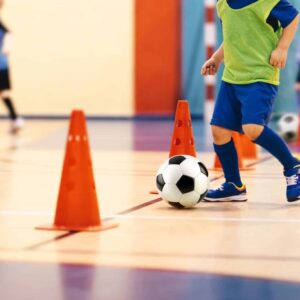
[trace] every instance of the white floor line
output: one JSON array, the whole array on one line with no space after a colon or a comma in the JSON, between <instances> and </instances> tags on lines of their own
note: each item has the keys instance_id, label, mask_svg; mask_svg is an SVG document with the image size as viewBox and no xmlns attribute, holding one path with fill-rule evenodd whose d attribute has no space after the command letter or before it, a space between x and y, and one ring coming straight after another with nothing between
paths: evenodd
<instances>
[{"instance_id":1,"label":"white floor line","mask_svg":"<svg viewBox=\"0 0 300 300\"><path fill-rule=\"evenodd\" d=\"M128 220L134 219L139 220L153 220L162 221L166 220L185 221L202 221L223 222L233 222L256 223L300 223L300 218L298 219L271 218L246 218L224 217L190 217L162 216L152 216L132 215L107 215L104 217L111 218L112 218Z\"/></svg>"},{"instance_id":2,"label":"white floor line","mask_svg":"<svg viewBox=\"0 0 300 300\"><path fill-rule=\"evenodd\" d=\"M29 216L27 217L34 216L53 216L54 214L49 212L41 211L11 211L3 210L5 211L0 211L0 216Z\"/></svg>"},{"instance_id":3,"label":"white floor line","mask_svg":"<svg viewBox=\"0 0 300 300\"><path fill-rule=\"evenodd\" d=\"M179 221L195 221L226 222L231 222L252 223L289 223L291 224L300 223L300 219L270 218L247 218L225 217L201 217L169 216L133 215L102 215L102 218L111 218L123 220L137 220L160 221L170 220ZM41 211L0 211L0 216L23 216L27 217L38 216L53 216L54 214L49 212Z\"/></svg>"}]
</instances>

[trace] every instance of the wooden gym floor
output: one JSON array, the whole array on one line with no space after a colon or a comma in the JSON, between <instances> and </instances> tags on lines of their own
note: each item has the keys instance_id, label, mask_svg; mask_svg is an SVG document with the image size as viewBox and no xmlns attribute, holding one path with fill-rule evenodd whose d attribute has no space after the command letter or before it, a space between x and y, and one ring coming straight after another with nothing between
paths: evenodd
<instances>
[{"instance_id":1,"label":"wooden gym floor","mask_svg":"<svg viewBox=\"0 0 300 300\"><path fill-rule=\"evenodd\" d=\"M300 289L300 203L288 204L285 199L285 182L280 165L266 153L261 152L258 161L246 161L256 169L243 172L243 178L248 187L249 202L237 204L229 203L217 204L201 203L197 208L188 210L175 210L149 192L154 189L155 173L159 165L167 158L173 122L151 122L111 121L89 122L89 128L95 176L102 218L119 224L118 228L99 233L48 232L34 230L35 226L52 222L57 196L63 158L68 121L28 121L25 131L17 138L12 138L5 134L7 124L3 120L0 124L2 135L0 142L0 186L1 190L0 205L0 299L7 300L14 299L144 299L240 299L299 299ZM205 131L201 122L195 122L194 127L200 158L208 167L212 167L213 155L209 139L205 137ZM223 182L222 173L210 172L211 186L216 186Z\"/></svg>"}]
</instances>

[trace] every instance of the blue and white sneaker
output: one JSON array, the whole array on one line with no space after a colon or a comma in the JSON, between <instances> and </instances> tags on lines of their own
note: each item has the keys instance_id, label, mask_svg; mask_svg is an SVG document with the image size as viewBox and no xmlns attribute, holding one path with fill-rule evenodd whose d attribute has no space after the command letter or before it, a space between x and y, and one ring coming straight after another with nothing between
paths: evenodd
<instances>
[{"instance_id":1,"label":"blue and white sneaker","mask_svg":"<svg viewBox=\"0 0 300 300\"><path fill-rule=\"evenodd\" d=\"M211 202L243 202L247 201L247 194L246 187L244 184L243 186L239 188L233 183L229 182L225 182L218 188L209 190L205 198L204 197L204 201Z\"/></svg>"},{"instance_id":2,"label":"blue and white sneaker","mask_svg":"<svg viewBox=\"0 0 300 300\"><path fill-rule=\"evenodd\" d=\"M286 194L288 202L294 202L300 200L300 165L297 165L292 169L284 172L284 174L286 178L287 185L287 189Z\"/></svg>"}]
</instances>

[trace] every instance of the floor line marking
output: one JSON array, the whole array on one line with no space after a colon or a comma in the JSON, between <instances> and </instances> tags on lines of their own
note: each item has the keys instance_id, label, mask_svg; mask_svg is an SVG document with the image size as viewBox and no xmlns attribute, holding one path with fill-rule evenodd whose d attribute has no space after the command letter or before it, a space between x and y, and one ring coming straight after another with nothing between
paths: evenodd
<instances>
[{"instance_id":1,"label":"floor line marking","mask_svg":"<svg viewBox=\"0 0 300 300\"><path fill-rule=\"evenodd\" d=\"M79 233L75 231L69 231L69 232L62 234L59 235L54 238L50 239L52 240L47 240L36 244L28 247L24 248L25 251L29 251L36 250L36 249L46 245L52 242L55 242L60 240L71 236L77 234L75 233Z\"/></svg>"},{"instance_id":2,"label":"floor line marking","mask_svg":"<svg viewBox=\"0 0 300 300\"><path fill-rule=\"evenodd\" d=\"M30 217L33 216L54 216L54 213L41 211L15 211L3 210L5 211L0 211L0 215L3 216L26 216Z\"/></svg>"},{"instance_id":3,"label":"floor line marking","mask_svg":"<svg viewBox=\"0 0 300 300\"><path fill-rule=\"evenodd\" d=\"M262 158L258 160L248 164L245 166L246 168L255 166L265 162L273 158L273 156L269 155L267 156ZM213 182L218 180L224 177L224 175L222 171L221 172L220 170L221 174L216 176L212 178L211 178L210 182ZM248 172L252 172L251 170Z\"/></svg>"},{"instance_id":4,"label":"floor line marking","mask_svg":"<svg viewBox=\"0 0 300 300\"><path fill-rule=\"evenodd\" d=\"M119 252L107 251L107 252L100 250L89 250L67 249L60 249L56 252L67 254L76 254L87 255L96 254L116 256L132 256L134 257L139 256L154 257L181 258L185 259L189 258L200 259L204 259L221 260L219 259L228 260L243 260L248 261L246 260L269 261L279 261L280 263L285 262L300 262L300 256L286 256L288 257L280 256L268 256L256 255L258 256L252 255L241 255L215 254L189 254L185 253L181 254L175 253L164 253L142 252ZM42 250L43 253L52 253L54 250Z\"/></svg>"},{"instance_id":5,"label":"floor line marking","mask_svg":"<svg viewBox=\"0 0 300 300\"><path fill-rule=\"evenodd\" d=\"M289 262L295 263L296 262L300 262L300 256L285 256L273 255L269 256L257 255L242 255L215 253L211 254L205 253L188 253L164 253L142 252L138 251L134 252L130 252L122 251L119 252L115 251L105 251L97 249L95 250L87 249L83 250L73 249L60 249L55 252L62 254L69 254L92 255L97 255L124 256L131 256L138 257L136 256L153 257L181 258L185 259L190 258L196 259L229 260L241 260L248 261L246 260L267 261L278 261L282 264L283 261L288 263ZM23 250L11 248L0 248L0 252L14 252L18 253ZM53 250L49 249L44 249L41 253L53 253Z\"/></svg>"},{"instance_id":6,"label":"floor line marking","mask_svg":"<svg viewBox=\"0 0 300 300\"><path fill-rule=\"evenodd\" d=\"M54 242L67 238L76 234L80 233L82 232L74 231L70 231L68 232L57 236L57 237L32 245L28 247L24 248L24 250L31 251L36 250L41 247L51 243ZM151 205L163 200L159 199L156 199L145 202L139 205L133 207L129 209L122 211L116 215L122 215L133 212ZM109 221L115 218L102 218L102 221Z\"/></svg>"},{"instance_id":7,"label":"floor line marking","mask_svg":"<svg viewBox=\"0 0 300 300\"><path fill-rule=\"evenodd\" d=\"M24 250L36 250L41 247L51 243L54 242L67 238L76 234L81 233L79 232L75 232L72 231L65 233L58 236L53 239L53 238L25 248ZM144 208L162 201L162 200L163 199L159 198L157 199L151 200L123 211L122 211L116 214L118 215L124 215ZM249 164L245 166L248 167L256 165L257 165L271 159L272 157L273 156L268 156ZM220 179L224 177L223 173L211 179L211 182ZM112 218L107 218L102 220L105 220L103 221L114 219Z\"/></svg>"},{"instance_id":8,"label":"floor line marking","mask_svg":"<svg viewBox=\"0 0 300 300\"><path fill-rule=\"evenodd\" d=\"M294 219L272 218L246 218L224 217L186 217L164 216L152 216L132 215L110 215L112 216L107 216L107 218L116 219L128 220L132 219L143 220L149 220L162 221L166 220L187 221L201 221L224 222L235 222L256 223L289 223L293 224L296 223L300 223L300 219Z\"/></svg>"},{"instance_id":9,"label":"floor line marking","mask_svg":"<svg viewBox=\"0 0 300 300\"><path fill-rule=\"evenodd\" d=\"M107 221L115 219L126 220L150 220L148 221L155 220L161 221L165 220L188 221L203 221L226 222L239 222L252 223L250 222L257 223L292 223L290 224L296 223L300 223L300 219L294 219L272 218L245 218L223 217L187 217L165 216L160 216L128 215L128 211L117 214L109 215L103 215L101 220ZM39 214L35 213L31 214L30 213L26 213L21 216L46 216L44 215L50 216L54 215L51 213L47 213ZM0 212L0 215L16 216L20 216L19 212L15 214L12 212L4 212L6 213ZM162 200L157 199L153 200L153 204ZM137 210L140 208L136 208L129 211L132 212Z\"/></svg>"}]
</instances>

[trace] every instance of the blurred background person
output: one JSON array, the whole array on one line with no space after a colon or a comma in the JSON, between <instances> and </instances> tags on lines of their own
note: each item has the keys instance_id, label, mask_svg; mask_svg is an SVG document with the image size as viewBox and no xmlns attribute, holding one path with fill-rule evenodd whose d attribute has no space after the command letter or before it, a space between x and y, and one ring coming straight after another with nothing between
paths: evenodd
<instances>
[{"instance_id":1,"label":"blurred background person","mask_svg":"<svg viewBox=\"0 0 300 300\"><path fill-rule=\"evenodd\" d=\"M11 121L11 125L8 133L14 134L18 133L20 129L22 129L24 125L24 120L18 114L11 96L11 87L10 72L9 61L8 57L10 53L11 49L11 34L8 28L4 24L1 17L0 15L0 96L9 113L9 118ZM2 0L0 2L0 10L2 11L4 1Z\"/></svg>"}]
</instances>

